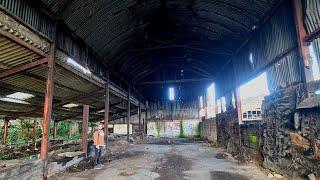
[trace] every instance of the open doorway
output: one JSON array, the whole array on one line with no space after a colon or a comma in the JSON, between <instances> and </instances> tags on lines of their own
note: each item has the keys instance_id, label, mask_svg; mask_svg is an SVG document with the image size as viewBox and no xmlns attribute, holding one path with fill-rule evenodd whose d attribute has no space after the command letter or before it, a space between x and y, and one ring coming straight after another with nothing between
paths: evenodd
<instances>
[{"instance_id":1,"label":"open doorway","mask_svg":"<svg viewBox=\"0 0 320 180\"><path fill-rule=\"evenodd\" d=\"M241 111L242 109L242 122L245 123L254 121L258 121L262 119L261 114L262 116L262 109L261 111L262 104L264 97L270 94L267 83L267 76L265 72L255 78L246 83L241 86L240 87Z\"/></svg>"}]
</instances>

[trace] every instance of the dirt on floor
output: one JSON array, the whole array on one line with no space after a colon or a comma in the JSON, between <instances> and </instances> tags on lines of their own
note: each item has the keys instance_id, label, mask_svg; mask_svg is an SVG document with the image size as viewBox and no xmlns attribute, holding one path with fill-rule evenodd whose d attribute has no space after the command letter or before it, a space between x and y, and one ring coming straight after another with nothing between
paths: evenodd
<instances>
[{"instance_id":1,"label":"dirt on floor","mask_svg":"<svg viewBox=\"0 0 320 180\"><path fill-rule=\"evenodd\" d=\"M168 180L192 179L233 180L270 179L265 172L252 164L240 163L229 154L218 148L213 148L200 141L183 139L165 139L151 139L143 144L129 145L125 150L114 153L110 153L103 157L102 161L105 166L99 170L93 169L93 163L91 159L84 161L64 171L49 178L53 180L75 179L73 180L88 179L121 179L147 180L151 179Z\"/></svg>"}]
</instances>

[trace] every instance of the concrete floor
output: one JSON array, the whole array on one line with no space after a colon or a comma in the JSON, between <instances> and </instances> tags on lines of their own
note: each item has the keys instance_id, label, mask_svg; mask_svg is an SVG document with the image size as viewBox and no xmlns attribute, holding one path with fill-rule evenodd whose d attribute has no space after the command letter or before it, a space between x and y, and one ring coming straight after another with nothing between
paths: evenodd
<instances>
[{"instance_id":1,"label":"concrete floor","mask_svg":"<svg viewBox=\"0 0 320 180\"><path fill-rule=\"evenodd\" d=\"M122 180L131 179L138 180L161 179L165 180L178 179L193 179L200 180L204 179L221 180L247 180L255 179L259 180L264 179L271 179L257 167L251 164L240 163L229 155L224 153L221 149L215 149L208 147L202 143L183 140L175 140L159 139L147 144L132 145L125 151L120 153L122 154L121 158L117 159L105 164L104 168L100 170L91 169L79 172L66 172L60 173L50 178L52 180L61 179L72 179L76 180L85 179L92 179L103 180L107 179Z\"/></svg>"}]
</instances>

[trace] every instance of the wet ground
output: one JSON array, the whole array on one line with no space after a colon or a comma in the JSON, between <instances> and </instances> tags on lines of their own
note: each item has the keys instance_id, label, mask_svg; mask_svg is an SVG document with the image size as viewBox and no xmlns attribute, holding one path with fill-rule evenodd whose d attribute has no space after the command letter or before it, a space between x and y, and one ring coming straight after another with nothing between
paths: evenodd
<instances>
[{"instance_id":1,"label":"wet ground","mask_svg":"<svg viewBox=\"0 0 320 180\"><path fill-rule=\"evenodd\" d=\"M104 157L104 162L105 166L99 170L94 170L89 164L87 169L78 165L66 171L49 178L50 180L62 179L60 180L69 179L79 180L82 179L98 179L125 180L129 179L138 180L160 179L167 180L190 179L203 180L207 179L211 180L248 180L255 179L259 180L264 179L269 179L265 173L252 164L240 163L222 150L217 148L215 149L207 146L201 142L189 140L174 139L157 139L145 144L132 145L124 151L113 155L112 161L108 162L109 158ZM80 167L77 172L77 166Z\"/></svg>"}]
</instances>

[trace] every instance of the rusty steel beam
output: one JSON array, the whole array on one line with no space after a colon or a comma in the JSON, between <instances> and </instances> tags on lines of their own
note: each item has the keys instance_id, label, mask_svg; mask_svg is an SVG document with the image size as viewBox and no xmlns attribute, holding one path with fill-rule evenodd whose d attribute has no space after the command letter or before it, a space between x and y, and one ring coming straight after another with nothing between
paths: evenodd
<instances>
[{"instance_id":1,"label":"rusty steel beam","mask_svg":"<svg viewBox=\"0 0 320 180\"><path fill-rule=\"evenodd\" d=\"M317 28L317 29L310 33L305 37L304 42L310 42L319 37L320 35L320 28Z\"/></svg>"},{"instance_id":2,"label":"rusty steel beam","mask_svg":"<svg viewBox=\"0 0 320 180\"><path fill-rule=\"evenodd\" d=\"M311 62L311 56L309 51L309 47L305 44L304 45L304 40L307 36L307 32L304 25L304 17L302 1L300 0L294 0L294 11L296 28L298 40L299 47L300 57L302 61L304 66L303 66L305 81L308 82L312 81Z\"/></svg>"},{"instance_id":3,"label":"rusty steel beam","mask_svg":"<svg viewBox=\"0 0 320 180\"><path fill-rule=\"evenodd\" d=\"M14 35L10 33L9 32L4 30L5 29L0 28L0 35L1 35L18 44L23 46L23 47L40 55L43 57L47 57L48 55L43 51L24 41L18 38Z\"/></svg>"},{"instance_id":4,"label":"rusty steel beam","mask_svg":"<svg viewBox=\"0 0 320 180\"><path fill-rule=\"evenodd\" d=\"M109 95L109 75L106 80L105 91L105 100L104 115L104 131L106 139L106 143L108 143L108 129L109 113L109 100L110 102Z\"/></svg>"},{"instance_id":5,"label":"rusty steel beam","mask_svg":"<svg viewBox=\"0 0 320 180\"><path fill-rule=\"evenodd\" d=\"M10 69L0 73L0 79L7 77L11 75L13 75L20 72L36 67L45 63L47 63L47 58L42 58L42 59L34 61L30 63L17 67Z\"/></svg>"},{"instance_id":6,"label":"rusty steel beam","mask_svg":"<svg viewBox=\"0 0 320 180\"><path fill-rule=\"evenodd\" d=\"M82 128L82 147L84 154L85 152L85 157L87 157L87 147L88 133L88 129L89 113L89 105L83 105L83 111Z\"/></svg>"},{"instance_id":7,"label":"rusty steel beam","mask_svg":"<svg viewBox=\"0 0 320 180\"><path fill-rule=\"evenodd\" d=\"M2 144L5 145L6 143L6 141L8 133L8 127L9 121L10 120L6 119L5 118L2 132Z\"/></svg>"},{"instance_id":8,"label":"rusty steel beam","mask_svg":"<svg viewBox=\"0 0 320 180\"><path fill-rule=\"evenodd\" d=\"M58 125L58 121L54 121L54 125L53 134L53 139L56 140L57 138Z\"/></svg>"},{"instance_id":9,"label":"rusty steel beam","mask_svg":"<svg viewBox=\"0 0 320 180\"><path fill-rule=\"evenodd\" d=\"M55 45L56 44L52 43L50 49L50 55L46 58L48 58L48 66L47 75L46 86L45 97L43 113L42 127L43 127L42 133L41 148L41 157L44 163L43 170L43 179L47 179L48 173L48 152L49 146L50 128L50 124L52 112L53 91L54 83L53 77L54 73L54 69L55 49Z\"/></svg>"},{"instance_id":10,"label":"rusty steel beam","mask_svg":"<svg viewBox=\"0 0 320 180\"><path fill-rule=\"evenodd\" d=\"M36 147L37 141L37 128L38 124L37 120L34 120L33 127L33 137L34 145L34 149L37 150L37 145Z\"/></svg>"},{"instance_id":11,"label":"rusty steel beam","mask_svg":"<svg viewBox=\"0 0 320 180\"><path fill-rule=\"evenodd\" d=\"M130 137L130 114L131 116L130 111L130 85L128 89L127 100L128 100L127 105L127 140L129 143Z\"/></svg>"},{"instance_id":12,"label":"rusty steel beam","mask_svg":"<svg viewBox=\"0 0 320 180\"><path fill-rule=\"evenodd\" d=\"M139 123L139 129L138 127L140 135L142 135L141 128L141 95L139 95L139 100L138 111L139 115L138 113Z\"/></svg>"},{"instance_id":13,"label":"rusty steel beam","mask_svg":"<svg viewBox=\"0 0 320 180\"><path fill-rule=\"evenodd\" d=\"M236 91L236 105L237 109L238 119L239 124L241 124L243 119L242 116L241 100L240 95L240 88L237 88Z\"/></svg>"}]
</instances>

